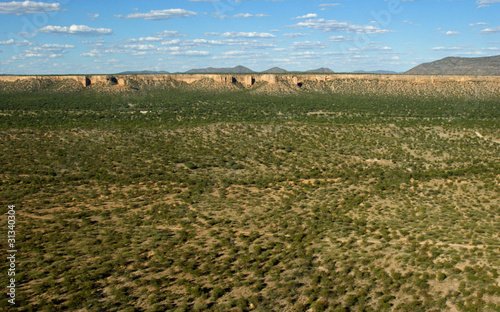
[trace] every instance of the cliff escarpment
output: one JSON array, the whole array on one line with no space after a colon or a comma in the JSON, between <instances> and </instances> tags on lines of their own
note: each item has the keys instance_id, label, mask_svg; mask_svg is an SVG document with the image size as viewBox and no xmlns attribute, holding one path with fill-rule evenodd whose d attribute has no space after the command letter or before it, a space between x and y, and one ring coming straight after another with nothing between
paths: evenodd
<instances>
[{"instance_id":1,"label":"cliff escarpment","mask_svg":"<svg viewBox=\"0 0 500 312\"><path fill-rule=\"evenodd\" d=\"M396 94L400 93L420 95L442 94L447 95L500 96L500 76L410 75L341 74L145 74L143 75L89 75L45 76L0 76L0 92L63 91L89 90L115 92L129 92L151 88L185 88L208 91L247 89L251 92L276 93L313 92Z\"/></svg>"}]
</instances>

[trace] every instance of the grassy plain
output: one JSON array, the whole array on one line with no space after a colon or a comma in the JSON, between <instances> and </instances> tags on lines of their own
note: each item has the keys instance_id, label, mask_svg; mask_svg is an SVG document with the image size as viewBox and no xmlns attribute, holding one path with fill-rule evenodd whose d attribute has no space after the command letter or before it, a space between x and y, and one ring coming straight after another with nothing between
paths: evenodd
<instances>
[{"instance_id":1,"label":"grassy plain","mask_svg":"<svg viewBox=\"0 0 500 312\"><path fill-rule=\"evenodd\" d=\"M498 93L461 95L439 94L304 92L274 95L243 90L203 91L186 88L153 89L116 93L82 90L74 92L0 92L0 147L2 155L0 187L0 213L5 216L8 204L18 206L18 311L500 311L500 102ZM13 309L2 296L0 309ZM1 261L1 271L5 273L7 262Z\"/></svg>"}]
</instances>

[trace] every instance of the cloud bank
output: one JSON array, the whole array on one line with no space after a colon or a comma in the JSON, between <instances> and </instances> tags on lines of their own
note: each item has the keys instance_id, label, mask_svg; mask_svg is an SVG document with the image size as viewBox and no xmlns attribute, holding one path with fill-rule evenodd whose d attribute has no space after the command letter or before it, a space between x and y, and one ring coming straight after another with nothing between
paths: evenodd
<instances>
[{"instance_id":1,"label":"cloud bank","mask_svg":"<svg viewBox=\"0 0 500 312\"><path fill-rule=\"evenodd\" d=\"M194 16L198 14L195 12L182 9L165 9L163 10L153 10L146 13L133 13L125 16L121 15L117 15L118 18L133 19L156 20L164 20L174 18L181 18L185 17Z\"/></svg>"},{"instance_id":2,"label":"cloud bank","mask_svg":"<svg viewBox=\"0 0 500 312\"><path fill-rule=\"evenodd\" d=\"M310 28L318 30L325 32L343 32L363 34L382 34L392 32L391 30L383 29L373 26L360 25L352 24L348 22L339 22L335 20L315 19L310 19L303 22L296 23L298 24L291 26L300 29L306 28Z\"/></svg>"},{"instance_id":3,"label":"cloud bank","mask_svg":"<svg viewBox=\"0 0 500 312\"><path fill-rule=\"evenodd\" d=\"M57 34L71 35L82 36L91 36L110 35L114 32L111 29L103 28L92 28L88 26L84 25L71 25L70 27L60 26L55 26L49 25L42 28L38 29L38 33Z\"/></svg>"},{"instance_id":4,"label":"cloud bank","mask_svg":"<svg viewBox=\"0 0 500 312\"><path fill-rule=\"evenodd\" d=\"M0 2L0 14L4 14L21 15L40 13L58 11L62 9L61 4L57 3L47 3L41 2L27 1L21 2L14 1L10 2Z\"/></svg>"}]
</instances>

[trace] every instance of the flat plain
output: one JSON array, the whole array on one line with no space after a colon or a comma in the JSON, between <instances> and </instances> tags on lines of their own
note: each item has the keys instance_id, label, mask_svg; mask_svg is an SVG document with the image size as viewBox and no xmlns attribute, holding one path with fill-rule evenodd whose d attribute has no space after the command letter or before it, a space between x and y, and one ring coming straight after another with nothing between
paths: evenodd
<instances>
[{"instance_id":1,"label":"flat plain","mask_svg":"<svg viewBox=\"0 0 500 312\"><path fill-rule=\"evenodd\" d=\"M219 85L209 78L192 83L117 86L103 83L84 88L73 81L30 81L0 84L0 150L3 156L0 171L0 214L5 215L9 204L18 207L17 239L19 243L17 302L20 311L500 311L500 85L490 78L438 83L403 83L378 80L375 74L369 81L356 78L274 84L260 82L249 88L234 81ZM12 309L4 296L0 301L1 309ZM5 272L7 263L2 260L0 271Z\"/></svg>"}]
</instances>

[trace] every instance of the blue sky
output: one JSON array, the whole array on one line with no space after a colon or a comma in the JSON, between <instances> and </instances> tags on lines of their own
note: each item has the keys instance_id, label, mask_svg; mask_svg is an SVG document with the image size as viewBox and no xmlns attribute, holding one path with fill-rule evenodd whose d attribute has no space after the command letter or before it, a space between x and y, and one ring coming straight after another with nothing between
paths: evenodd
<instances>
[{"instance_id":1,"label":"blue sky","mask_svg":"<svg viewBox=\"0 0 500 312\"><path fill-rule=\"evenodd\" d=\"M289 70L307 70L326 66L337 72L384 69L403 72L419 64L451 56L474 57L500 55L500 0L313 0L309 1L289 0L144 0L140 1L114 0L63 0L59 1L0 1L0 74L80 74L115 73L128 70L186 71L193 68L246 66L256 71L262 71L277 66Z\"/></svg>"}]
</instances>

